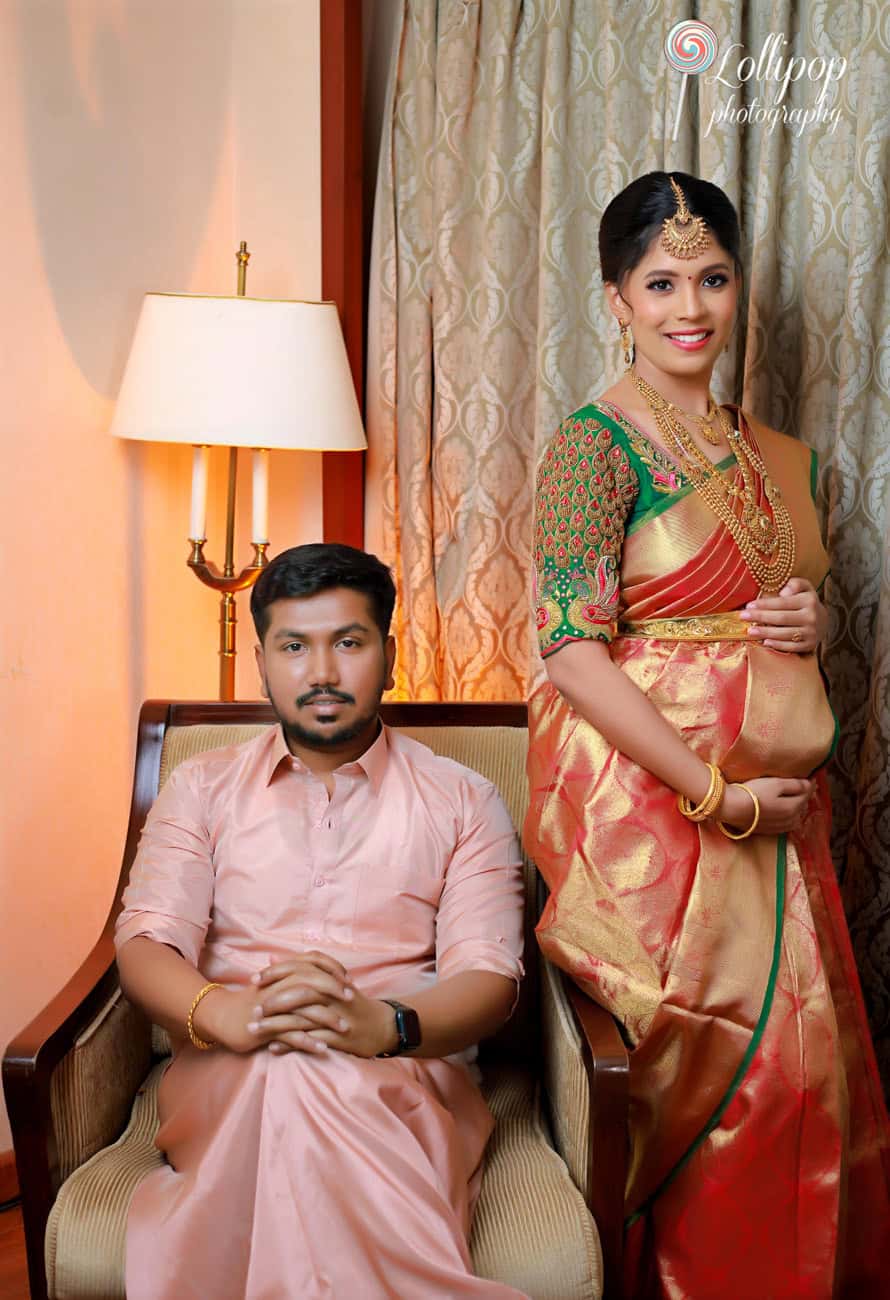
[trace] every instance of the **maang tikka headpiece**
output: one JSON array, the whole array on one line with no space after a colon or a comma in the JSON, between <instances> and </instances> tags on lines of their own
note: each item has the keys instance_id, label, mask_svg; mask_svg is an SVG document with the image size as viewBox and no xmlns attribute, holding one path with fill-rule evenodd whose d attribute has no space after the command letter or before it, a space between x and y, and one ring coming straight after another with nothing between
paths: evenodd
<instances>
[{"instance_id":1,"label":"maang tikka headpiece","mask_svg":"<svg viewBox=\"0 0 890 1300\"><path fill-rule=\"evenodd\" d=\"M669 181L677 201L677 209L674 215L664 220L661 240L663 248L671 255L680 259L691 259L696 257L710 245L711 241L706 224L701 217L692 215L688 209L683 191L673 178L669 176Z\"/></svg>"}]
</instances>

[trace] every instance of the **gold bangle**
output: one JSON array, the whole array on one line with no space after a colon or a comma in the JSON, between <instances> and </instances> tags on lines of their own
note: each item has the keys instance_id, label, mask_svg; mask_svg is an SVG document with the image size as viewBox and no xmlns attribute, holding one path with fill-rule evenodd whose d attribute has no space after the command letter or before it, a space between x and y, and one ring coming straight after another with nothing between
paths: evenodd
<instances>
[{"instance_id":1,"label":"gold bangle","mask_svg":"<svg viewBox=\"0 0 890 1300\"><path fill-rule=\"evenodd\" d=\"M721 820L718 824L721 831L726 837L736 841L746 839L754 833L758 825L760 817L760 804L756 795L745 783L733 783L746 792L753 801L754 809L754 818L749 828L739 834L728 829L725 823Z\"/></svg>"},{"instance_id":2,"label":"gold bangle","mask_svg":"<svg viewBox=\"0 0 890 1300\"><path fill-rule=\"evenodd\" d=\"M701 819L701 810L709 805L713 798L717 783L718 770L715 765L708 763L710 777L708 790L700 804L696 806L690 798L682 794L678 794L677 799L678 808L685 817L695 821Z\"/></svg>"},{"instance_id":3,"label":"gold bangle","mask_svg":"<svg viewBox=\"0 0 890 1300\"><path fill-rule=\"evenodd\" d=\"M696 823L705 821L718 809L725 793L725 781L722 774L716 765L707 763L710 773L710 781L708 791L700 804L696 806L688 796L680 794L677 799L678 808L685 817Z\"/></svg>"},{"instance_id":4,"label":"gold bangle","mask_svg":"<svg viewBox=\"0 0 890 1300\"><path fill-rule=\"evenodd\" d=\"M188 1015L186 1025L189 1039L198 1050L208 1050L217 1044L201 1039L195 1032L193 1020L195 1011L204 997L214 989L223 988L221 984L209 981L196 995L191 1005Z\"/></svg>"},{"instance_id":5,"label":"gold bangle","mask_svg":"<svg viewBox=\"0 0 890 1300\"><path fill-rule=\"evenodd\" d=\"M715 765L714 770L715 779L713 792L710 799L706 800L705 804L698 809L698 819L704 821L717 812L724 797L726 785L725 779L719 769Z\"/></svg>"}]
</instances>

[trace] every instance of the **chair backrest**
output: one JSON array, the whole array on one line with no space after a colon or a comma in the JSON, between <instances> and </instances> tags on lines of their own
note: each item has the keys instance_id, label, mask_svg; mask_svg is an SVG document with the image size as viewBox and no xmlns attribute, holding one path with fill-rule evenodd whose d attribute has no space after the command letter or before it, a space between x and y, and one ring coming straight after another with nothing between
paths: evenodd
<instances>
[{"instance_id":1,"label":"chair backrest","mask_svg":"<svg viewBox=\"0 0 890 1300\"><path fill-rule=\"evenodd\" d=\"M413 706L382 706L385 720L389 713L398 729L437 752L479 772L497 786L517 829L521 829L528 803L526 770L528 735L526 726L489 724L465 725L477 709L481 719L490 711L485 706L451 705L451 715L461 721L454 723L440 721L443 705ZM524 858L526 891L526 976L517 1008L511 1020L483 1047L483 1058L536 1060L538 1044L537 986L537 949L533 934L537 884L535 868ZM214 721L170 726L165 730L158 777L159 789L179 763L198 753L248 741L272 724L227 720L224 706L216 706ZM155 1050L167 1050L166 1035L155 1030ZM425 709L436 720L425 726ZM407 715L413 719L407 726L398 723Z\"/></svg>"}]
</instances>

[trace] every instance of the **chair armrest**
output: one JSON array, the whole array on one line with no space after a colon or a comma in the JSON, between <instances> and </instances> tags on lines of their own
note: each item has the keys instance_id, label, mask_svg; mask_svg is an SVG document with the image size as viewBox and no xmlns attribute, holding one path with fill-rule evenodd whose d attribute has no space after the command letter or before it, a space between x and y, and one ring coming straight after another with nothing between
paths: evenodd
<instances>
[{"instance_id":1,"label":"chair armrest","mask_svg":"<svg viewBox=\"0 0 890 1300\"><path fill-rule=\"evenodd\" d=\"M618 1300L623 1294L623 1256L625 1192L628 1168L629 1140L629 1056L615 1020L610 1013L587 997L573 982L563 977L568 996L583 1042L583 1056L589 1082L589 1092L588 1205L599 1229L604 1264L604 1300Z\"/></svg>"},{"instance_id":2,"label":"chair armrest","mask_svg":"<svg viewBox=\"0 0 890 1300\"><path fill-rule=\"evenodd\" d=\"M50 1098L60 1185L77 1168L97 1152L117 1139L127 1123L137 1091L151 1068L152 1058L151 1026L142 1012L126 1000L119 985L58 1065L52 1076Z\"/></svg>"},{"instance_id":3,"label":"chair armrest","mask_svg":"<svg viewBox=\"0 0 890 1300\"><path fill-rule=\"evenodd\" d=\"M624 1204L628 1154L628 1087L629 1057L613 1017L587 997L551 963L541 959L541 1009L544 1063L543 1072L554 1142L576 1186L581 1191L597 1225L603 1253L605 1297L614 1300L622 1294Z\"/></svg>"},{"instance_id":4,"label":"chair armrest","mask_svg":"<svg viewBox=\"0 0 890 1300\"><path fill-rule=\"evenodd\" d=\"M590 1085L579 1028L570 1004L561 971L542 957L540 963L540 984L543 1067L542 1073L554 1145L565 1162L572 1180L588 1203L590 1196Z\"/></svg>"},{"instance_id":5,"label":"chair armrest","mask_svg":"<svg viewBox=\"0 0 890 1300\"><path fill-rule=\"evenodd\" d=\"M146 1022L120 998L110 922L92 951L62 990L7 1047L2 1064L3 1087L13 1135L22 1205L32 1300L45 1296L44 1236L48 1214L61 1182L91 1147L113 1128L122 1101L112 1102L110 1091L98 1099L91 1083L97 1076L97 1051L112 1051L110 1071L126 1058L121 1088L141 1065L139 1040L145 1040L143 1078L150 1064L150 1031ZM117 1045L121 1034L136 1036L136 1050L127 1057ZM71 1114L67 1101L71 1097L81 1113Z\"/></svg>"}]
</instances>

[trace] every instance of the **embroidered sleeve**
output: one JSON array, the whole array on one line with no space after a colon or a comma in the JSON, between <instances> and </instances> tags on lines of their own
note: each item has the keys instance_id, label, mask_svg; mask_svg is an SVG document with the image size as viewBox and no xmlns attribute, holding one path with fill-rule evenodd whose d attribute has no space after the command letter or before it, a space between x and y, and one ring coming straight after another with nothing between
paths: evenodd
<instances>
[{"instance_id":1,"label":"embroidered sleeve","mask_svg":"<svg viewBox=\"0 0 890 1300\"><path fill-rule=\"evenodd\" d=\"M623 445L595 417L581 414L569 417L558 429L539 466L536 485L534 551L536 620L541 653L544 658L571 641L589 639L612 640L619 596L619 574L625 523L639 489L639 481Z\"/></svg>"}]
</instances>

